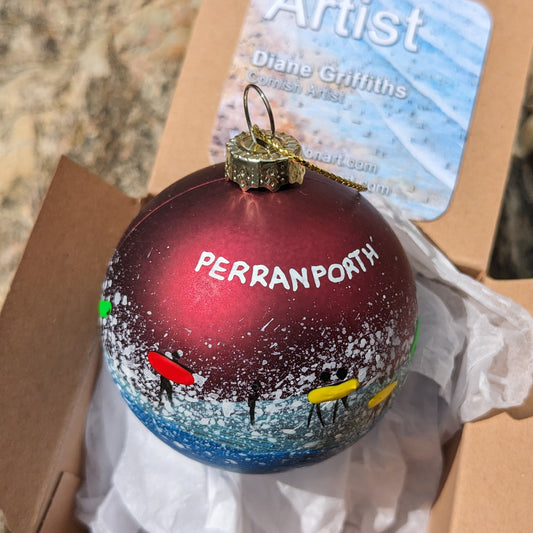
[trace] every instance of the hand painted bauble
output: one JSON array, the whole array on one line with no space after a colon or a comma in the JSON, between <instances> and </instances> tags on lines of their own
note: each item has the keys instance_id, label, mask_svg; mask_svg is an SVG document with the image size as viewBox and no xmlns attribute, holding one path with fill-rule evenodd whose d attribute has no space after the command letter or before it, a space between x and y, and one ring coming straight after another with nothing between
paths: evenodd
<instances>
[{"instance_id":1,"label":"hand painted bauble","mask_svg":"<svg viewBox=\"0 0 533 533\"><path fill-rule=\"evenodd\" d=\"M361 194L308 170L302 184L283 187L276 193L258 189L243 193L236 184L225 179L223 165L215 165L183 178L154 198L130 225L112 257L103 290L101 320L105 357L112 375L129 407L152 432L181 453L209 464L243 472L271 472L321 461L348 447L368 431L403 384L415 338L417 307L414 278L402 247L388 224Z\"/></svg>"}]
</instances>

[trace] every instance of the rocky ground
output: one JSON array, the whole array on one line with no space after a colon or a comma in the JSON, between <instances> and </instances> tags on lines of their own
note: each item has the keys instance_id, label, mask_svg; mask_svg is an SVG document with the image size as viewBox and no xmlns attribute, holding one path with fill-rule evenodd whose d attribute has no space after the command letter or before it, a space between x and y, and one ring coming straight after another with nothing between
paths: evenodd
<instances>
[{"instance_id":1,"label":"rocky ground","mask_svg":"<svg viewBox=\"0 0 533 533\"><path fill-rule=\"evenodd\" d=\"M125 3L117 0L82 1L54 0L47 2L19 2L4 0L0 7L0 305L5 296L59 158L65 154L132 196L143 195L151 170L200 0L133 0Z\"/></svg>"},{"instance_id":2,"label":"rocky ground","mask_svg":"<svg viewBox=\"0 0 533 533\"><path fill-rule=\"evenodd\" d=\"M514 154L511 163L507 187L503 201L500 222L495 240L494 250L489 272L494 278L533 278L533 60L529 80L526 88L522 116L522 121L516 138Z\"/></svg>"}]
</instances>

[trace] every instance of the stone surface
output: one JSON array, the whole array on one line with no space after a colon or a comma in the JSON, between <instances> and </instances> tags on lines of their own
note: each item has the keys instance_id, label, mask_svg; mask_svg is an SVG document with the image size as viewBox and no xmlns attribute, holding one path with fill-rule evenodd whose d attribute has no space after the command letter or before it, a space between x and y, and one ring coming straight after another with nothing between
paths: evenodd
<instances>
[{"instance_id":1,"label":"stone surface","mask_svg":"<svg viewBox=\"0 0 533 533\"><path fill-rule=\"evenodd\" d=\"M134 197L143 195L150 175L159 141L200 0L164 0L119 2L115 0L83 1L52 0L48 2L23 2L5 1L0 4L0 191L0 304L3 301L59 158L65 154Z\"/></svg>"},{"instance_id":2,"label":"stone surface","mask_svg":"<svg viewBox=\"0 0 533 533\"><path fill-rule=\"evenodd\" d=\"M7 526L7 524L5 520L5 517L2 511L0 509L0 533L10 533L10 531Z\"/></svg>"},{"instance_id":3,"label":"stone surface","mask_svg":"<svg viewBox=\"0 0 533 533\"><path fill-rule=\"evenodd\" d=\"M494 278L511 279L533 278L533 57L529 77L525 92L521 121L516 138L514 152L511 163L506 190L503 201L498 230L496 235L492 259L489 272Z\"/></svg>"}]
</instances>

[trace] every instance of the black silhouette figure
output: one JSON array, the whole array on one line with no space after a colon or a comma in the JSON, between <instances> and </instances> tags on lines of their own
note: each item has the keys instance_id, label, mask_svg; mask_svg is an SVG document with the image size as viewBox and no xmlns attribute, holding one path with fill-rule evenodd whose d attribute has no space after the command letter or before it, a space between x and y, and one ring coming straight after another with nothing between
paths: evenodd
<instances>
[{"instance_id":1,"label":"black silhouette figure","mask_svg":"<svg viewBox=\"0 0 533 533\"><path fill-rule=\"evenodd\" d=\"M388 407L392 399L393 394L389 394L387 398L386 398L378 404L373 407L369 407L369 413L365 421L365 424L368 425L374 424L376 420Z\"/></svg>"},{"instance_id":2,"label":"black silhouette figure","mask_svg":"<svg viewBox=\"0 0 533 533\"><path fill-rule=\"evenodd\" d=\"M312 419L313 413L316 409L317 416L322 426L326 426L324 420L320 405L319 403L315 404L312 404L308 417L307 423L307 427L309 427ZM339 380L343 381L346 379L348 372L345 368L341 368L337 370L336 375ZM331 373L326 370L321 373L319 377L322 382L327 383L331 380ZM333 422L335 422L338 410L338 406L339 400L336 399L333 412ZM349 409L348 401L346 396L340 399L345 409Z\"/></svg>"},{"instance_id":3,"label":"black silhouette figure","mask_svg":"<svg viewBox=\"0 0 533 533\"><path fill-rule=\"evenodd\" d=\"M384 400L376 405L377 406L369 408L369 413L365 421L365 425L369 425L373 424L376 420L385 410L389 405L392 399L392 393Z\"/></svg>"},{"instance_id":4,"label":"black silhouette figure","mask_svg":"<svg viewBox=\"0 0 533 533\"><path fill-rule=\"evenodd\" d=\"M160 393L159 398L161 403L163 399L163 393L166 393L169 401L172 402L173 389L173 385L171 381L165 377L161 375L160 378ZM192 371L186 366L178 362L181 356L180 352L176 351L171 353L171 357L172 361L179 364L183 368L192 374Z\"/></svg>"},{"instance_id":5,"label":"black silhouette figure","mask_svg":"<svg viewBox=\"0 0 533 533\"><path fill-rule=\"evenodd\" d=\"M261 386L260 382L256 380L252 385L252 391L248 398L248 402L250 418L251 425L254 425L255 421L255 409L257 400L259 399L260 393L259 393Z\"/></svg>"},{"instance_id":6,"label":"black silhouette figure","mask_svg":"<svg viewBox=\"0 0 533 533\"><path fill-rule=\"evenodd\" d=\"M338 369L336 374L338 378L342 381L346 379L348 373L346 369L345 368L341 368L339 369ZM339 403L339 400L336 400L335 402L333 414L333 422L335 422ZM340 399L345 409L347 410L349 409L348 400L346 396Z\"/></svg>"},{"instance_id":7,"label":"black silhouette figure","mask_svg":"<svg viewBox=\"0 0 533 533\"><path fill-rule=\"evenodd\" d=\"M368 416L365 423L368 425L373 424L380 414L386 410L390 403L392 399L392 394L389 394L387 398L386 398L378 404L371 408ZM394 374L395 369L391 367L386 378L383 378L379 380L381 386L384 388L387 386L387 381L392 381Z\"/></svg>"}]
</instances>

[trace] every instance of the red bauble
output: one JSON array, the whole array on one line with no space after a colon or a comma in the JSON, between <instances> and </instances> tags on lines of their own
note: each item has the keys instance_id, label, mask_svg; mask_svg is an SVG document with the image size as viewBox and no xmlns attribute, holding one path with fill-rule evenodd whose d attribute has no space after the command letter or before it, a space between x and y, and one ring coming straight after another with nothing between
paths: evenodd
<instances>
[{"instance_id":1,"label":"red bauble","mask_svg":"<svg viewBox=\"0 0 533 533\"><path fill-rule=\"evenodd\" d=\"M307 170L303 184L285 187L276 193L258 189L243 193L236 184L225 180L223 165L214 165L178 181L150 202L129 227L116 250L104 286L103 298L114 305L110 315L102 320L104 347L111 372L131 408L152 431L182 452L208 463L245 471L272 471L324 459L349 445L366 432L403 383L414 337L417 311L415 284L405 253L389 225L361 194Z\"/></svg>"}]
</instances>

